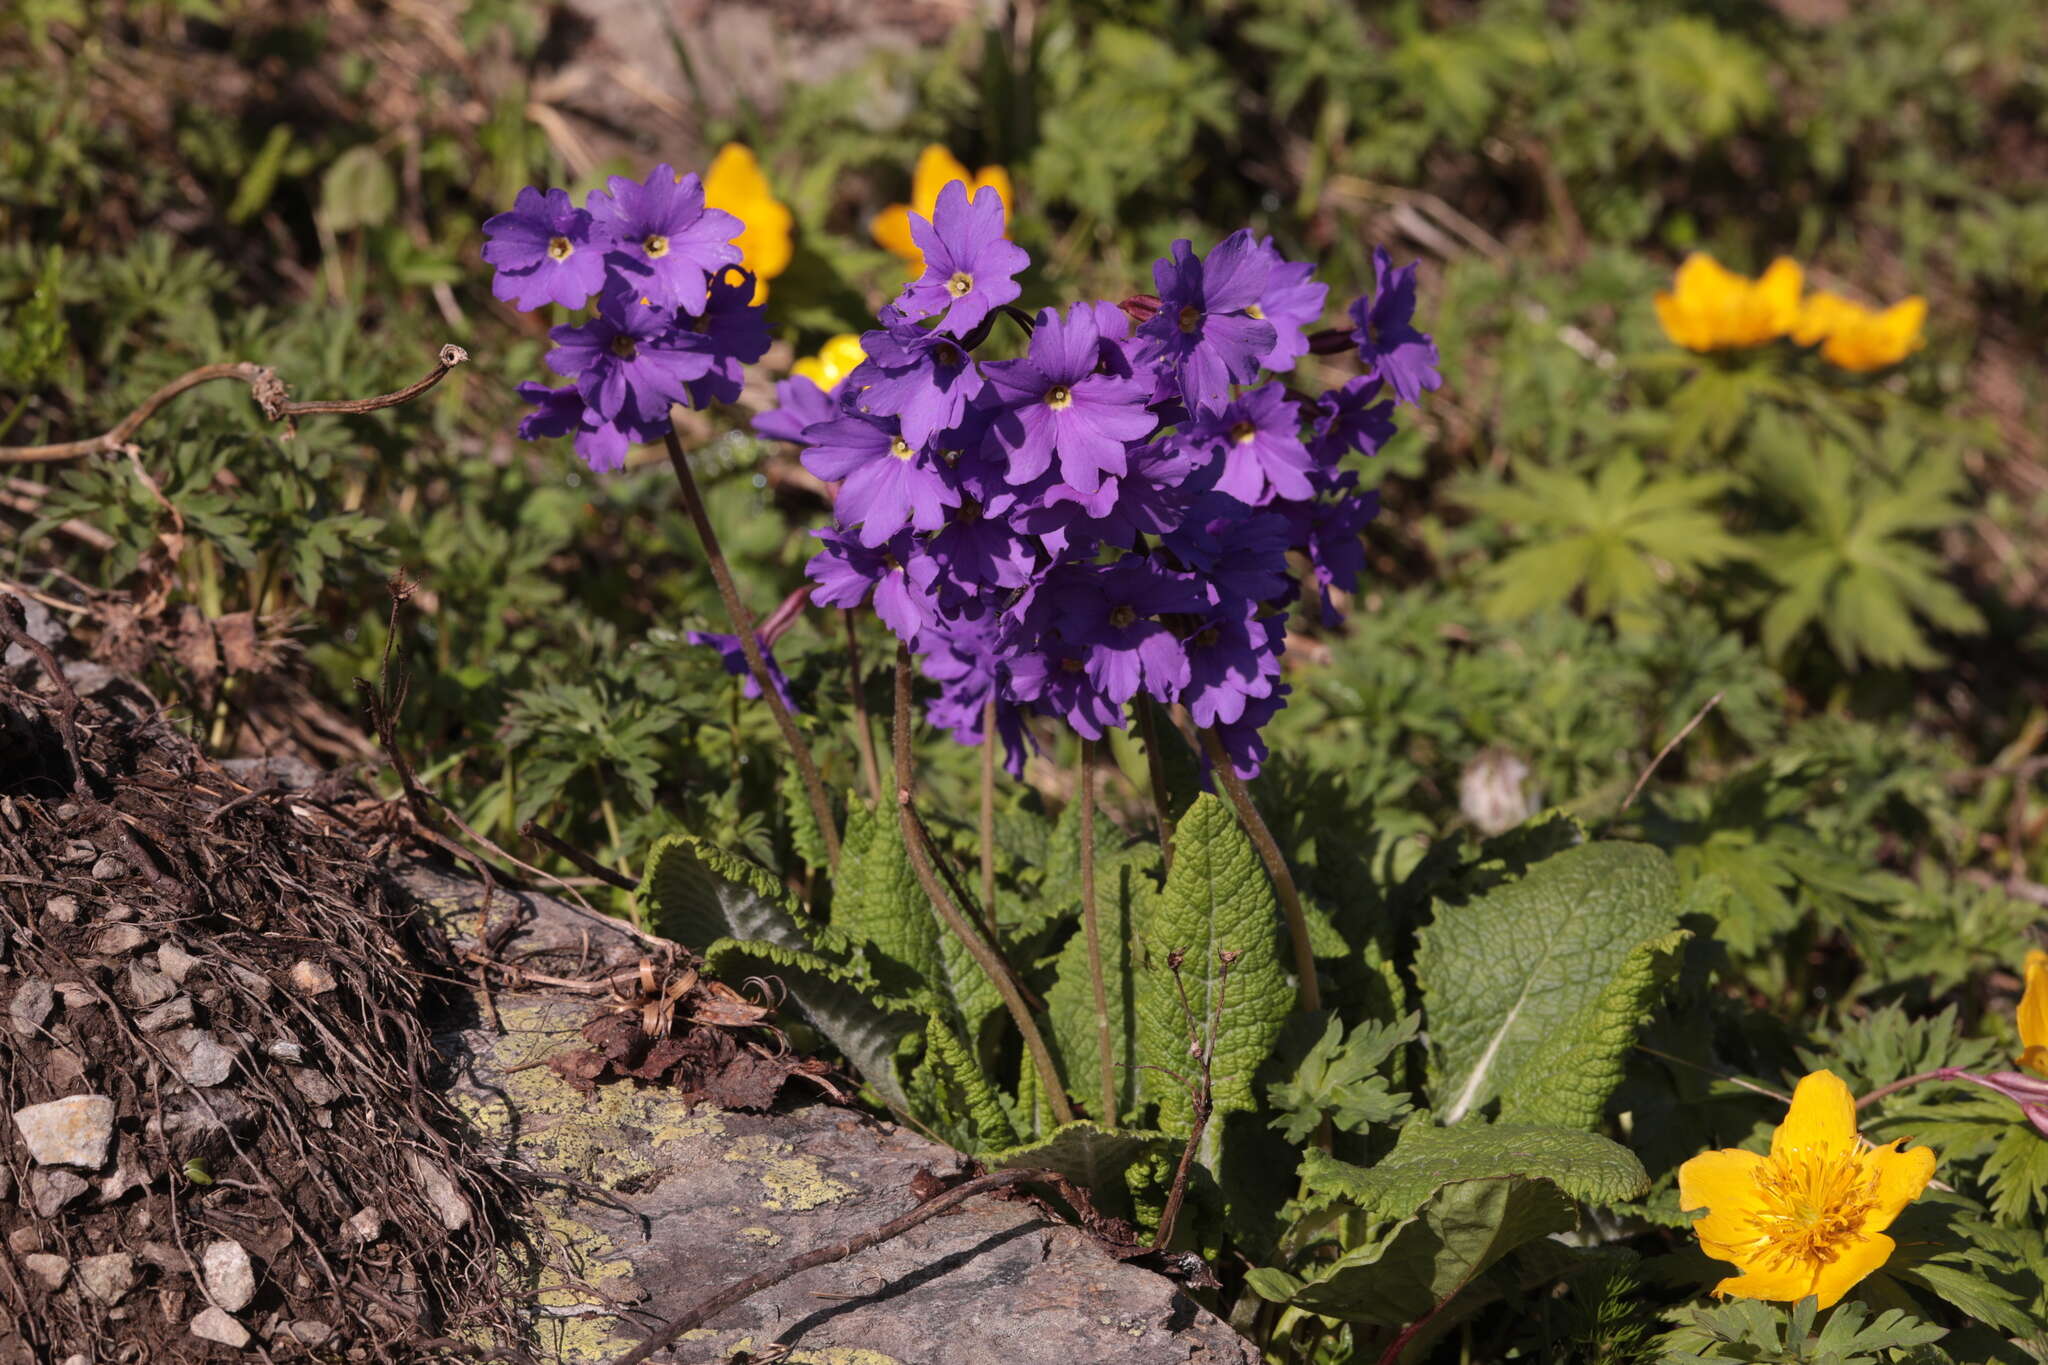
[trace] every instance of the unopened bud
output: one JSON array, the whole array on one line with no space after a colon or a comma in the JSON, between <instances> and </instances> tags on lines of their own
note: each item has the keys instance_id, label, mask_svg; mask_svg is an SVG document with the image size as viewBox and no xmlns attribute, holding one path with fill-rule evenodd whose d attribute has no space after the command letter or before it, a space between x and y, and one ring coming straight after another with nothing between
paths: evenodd
<instances>
[{"instance_id":1,"label":"unopened bud","mask_svg":"<svg viewBox=\"0 0 2048 1365\"><path fill-rule=\"evenodd\" d=\"M1119 303L1118 307L1136 323L1141 325L1157 315L1161 306L1161 301L1156 295L1138 294L1129 297Z\"/></svg>"}]
</instances>

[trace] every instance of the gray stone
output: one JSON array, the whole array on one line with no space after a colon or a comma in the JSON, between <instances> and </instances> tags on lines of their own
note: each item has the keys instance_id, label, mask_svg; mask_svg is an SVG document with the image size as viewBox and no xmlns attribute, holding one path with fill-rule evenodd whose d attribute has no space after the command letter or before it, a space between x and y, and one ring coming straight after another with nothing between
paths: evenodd
<instances>
[{"instance_id":1,"label":"gray stone","mask_svg":"<svg viewBox=\"0 0 2048 1365\"><path fill-rule=\"evenodd\" d=\"M148 937L141 927L131 924L112 924L98 930L92 935L91 946L95 952L108 956L116 956L133 951L144 946Z\"/></svg>"},{"instance_id":2,"label":"gray stone","mask_svg":"<svg viewBox=\"0 0 2048 1365\"><path fill-rule=\"evenodd\" d=\"M167 942L160 945L157 951L158 964L163 973L182 986L192 968L201 960L174 943Z\"/></svg>"},{"instance_id":3,"label":"gray stone","mask_svg":"<svg viewBox=\"0 0 2048 1365\"><path fill-rule=\"evenodd\" d=\"M14 1112L13 1119L34 1161L41 1165L66 1165L96 1170L104 1163L112 1137L115 1114L115 1103L107 1096L87 1094L71 1096L25 1107Z\"/></svg>"},{"instance_id":4,"label":"gray stone","mask_svg":"<svg viewBox=\"0 0 2048 1365\"><path fill-rule=\"evenodd\" d=\"M91 878L100 881L116 880L128 874L129 869L125 860L113 854L104 854L95 861L90 871Z\"/></svg>"},{"instance_id":5,"label":"gray stone","mask_svg":"<svg viewBox=\"0 0 2048 1365\"><path fill-rule=\"evenodd\" d=\"M346 1234L366 1243L374 1242L381 1233L384 1223L383 1215L376 1206L366 1206L351 1217L344 1226Z\"/></svg>"},{"instance_id":6,"label":"gray stone","mask_svg":"<svg viewBox=\"0 0 2048 1365\"><path fill-rule=\"evenodd\" d=\"M115 1252L81 1259L76 1268L80 1285L91 1296L106 1305L115 1304L135 1287L137 1279L134 1255L126 1252Z\"/></svg>"},{"instance_id":7,"label":"gray stone","mask_svg":"<svg viewBox=\"0 0 2048 1365\"><path fill-rule=\"evenodd\" d=\"M166 1045L181 1078L191 1086L208 1087L221 1085L230 1077L234 1063L234 1054L222 1045L209 1033L202 1029L184 1028L165 1036Z\"/></svg>"},{"instance_id":8,"label":"gray stone","mask_svg":"<svg viewBox=\"0 0 2048 1365\"><path fill-rule=\"evenodd\" d=\"M34 1036L54 1008L54 993L49 982L38 977L23 981L9 1002L9 1018L15 1033L23 1037Z\"/></svg>"},{"instance_id":9,"label":"gray stone","mask_svg":"<svg viewBox=\"0 0 2048 1365\"><path fill-rule=\"evenodd\" d=\"M62 1287L70 1271L70 1264L63 1256L46 1253L33 1253L22 1258L23 1266L49 1290L56 1291Z\"/></svg>"},{"instance_id":10,"label":"gray stone","mask_svg":"<svg viewBox=\"0 0 2048 1365\"><path fill-rule=\"evenodd\" d=\"M168 975L150 968L139 959L130 962L128 974L130 990L139 1006L146 1009L161 1004L177 993L178 985Z\"/></svg>"},{"instance_id":11,"label":"gray stone","mask_svg":"<svg viewBox=\"0 0 2048 1365\"><path fill-rule=\"evenodd\" d=\"M207 1244L201 1256L202 1273L208 1294L219 1307L230 1312L239 1312L253 1300L256 1290L255 1272L246 1249L235 1241L223 1239Z\"/></svg>"},{"instance_id":12,"label":"gray stone","mask_svg":"<svg viewBox=\"0 0 2048 1365\"><path fill-rule=\"evenodd\" d=\"M292 986L302 994L316 996L336 989L337 982L331 970L325 965L306 959L301 959L292 965L289 975Z\"/></svg>"},{"instance_id":13,"label":"gray stone","mask_svg":"<svg viewBox=\"0 0 2048 1365\"><path fill-rule=\"evenodd\" d=\"M321 1072L310 1068L293 1066L285 1069L287 1077L298 1092L310 1105L329 1105L341 1098L342 1092L335 1082Z\"/></svg>"},{"instance_id":14,"label":"gray stone","mask_svg":"<svg viewBox=\"0 0 2048 1365\"><path fill-rule=\"evenodd\" d=\"M44 909L46 915L66 924L75 923L78 917L79 907L76 898L67 894L61 894L50 898L45 904Z\"/></svg>"},{"instance_id":15,"label":"gray stone","mask_svg":"<svg viewBox=\"0 0 2048 1365\"><path fill-rule=\"evenodd\" d=\"M335 1329L329 1324L318 1320L301 1319L291 1322L286 1330L291 1337L300 1344L312 1348L317 1348L325 1343L333 1334Z\"/></svg>"},{"instance_id":16,"label":"gray stone","mask_svg":"<svg viewBox=\"0 0 2048 1365\"><path fill-rule=\"evenodd\" d=\"M147 1033L191 1024L195 1018L193 1001L190 996L179 995L148 1011L138 1017L136 1021L138 1028Z\"/></svg>"},{"instance_id":17,"label":"gray stone","mask_svg":"<svg viewBox=\"0 0 2048 1365\"><path fill-rule=\"evenodd\" d=\"M296 1040L287 1035L266 1042L263 1049L266 1055L273 1059L293 1064L303 1063L305 1056L305 1048Z\"/></svg>"},{"instance_id":18,"label":"gray stone","mask_svg":"<svg viewBox=\"0 0 2048 1365\"><path fill-rule=\"evenodd\" d=\"M408 1148L405 1152L406 1164L446 1228L453 1231L466 1226L472 1216L472 1207L440 1165L418 1150Z\"/></svg>"},{"instance_id":19,"label":"gray stone","mask_svg":"<svg viewBox=\"0 0 2048 1365\"><path fill-rule=\"evenodd\" d=\"M252 1338L249 1331L233 1317L216 1307L208 1307L193 1318L189 1326L192 1335L236 1349L244 1348Z\"/></svg>"},{"instance_id":20,"label":"gray stone","mask_svg":"<svg viewBox=\"0 0 2048 1365\"><path fill-rule=\"evenodd\" d=\"M67 1205L88 1192L90 1187L85 1179L69 1169L36 1170L29 1176L28 1191L31 1204L38 1217L52 1218Z\"/></svg>"},{"instance_id":21,"label":"gray stone","mask_svg":"<svg viewBox=\"0 0 2048 1365\"><path fill-rule=\"evenodd\" d=\"M41 1249L41 1233L31 1224L24 1224L8 1233L7 1241L9 1249L19 1257Z\"/></svg>"}]
</instances>

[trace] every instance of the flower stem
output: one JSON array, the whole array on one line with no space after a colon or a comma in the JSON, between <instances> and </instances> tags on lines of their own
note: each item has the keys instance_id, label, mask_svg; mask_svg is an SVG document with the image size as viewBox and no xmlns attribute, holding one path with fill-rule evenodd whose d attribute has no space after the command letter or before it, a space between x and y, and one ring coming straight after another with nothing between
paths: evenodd
<instances>
[{"instance_id":1,"label":"flower stem","mask_svg":"<svg viewBox=\"0 0 2048 1365\"><path fill-rule=\"evenodd\" d=\"M1856 1100L1856 1107L1860 1109L1890 1095L1927 1081L1951 1081L1960 1080L1979 1083L1978 1078L1961 1068L1945 1067L1912 1075L1874 1089Z\"/></svg>"},{"instance_id":2,"label":"flower stem","mask_svg":"<svg viewBox=\"0 0 2048 1365\"><path fill-rule=\"evenodd\" d=\"M1141 695L1133 699L1132 704L1146 756L1155 825L1162 850L1163 870L1170 875L1173 858L1172 828L1169 817L1170 807L1162 754L1150 699Z\"/></svg>"},{"instance_id":3,"label":"flower stem","mask_svg":"<svg viewBox=\"0 0 2048 1365\"><path fill-rule=\"evenodd\" d=\"M992 942L998 939L995 905L995 851L994 828L995 752L998 741L995 699L991 697L985 704L983 712L979 823L981 888L981 911Z\"/></svg>"},{"instance_id":4,"label":"flower stem","mask_svg":"<svg viewBox=\"0 0 2048 1365\"><path fill-rule=\"evenodd\" d=\"M918 881L940 917L993 984L1020 1033L1057 1124L1071 1122L1075 1116L1056 1066L1015 980L1000 955L963 916L936 876L922 839L914 811L914 782L911 747L911 661L908 646L899 645L895 681L892 752L899 818L906 849Z\"/></svg>"},{"instance_id":5,"label":"flower stem","mask_svg":"<svg viewBox=\"0 0 2048 1365\"><path fill-rule=\"evenodd\" d=\"M863 671L854 611L842 608L841 614L846 632L849 687L856 726L856 744L860 757L864 779L871 801L879 808L882 798L880 770L863 693Z\"/></svg>"},{"instance_id":6,"label":"flower stem","mask_svg":"<svg viewBox=\"0 0 2048 1365\"><path fill-rule=\"evenodd\" d=\"M1203 729L1199 734L1217 782L1226 793L1267 868L1281 904L1294 953L1300 1006L1304 1011L1315 1012L1321 1009L1320 994L1310 937L1298 890L1276 841L1260 815L1243 781L1238 777L1214 729Z\"/></svg>"},{"instance_id":7,"label":"flower stem","mask_svg":"<svg viewBox=\"0 0 2048 1365\"><path fill-rule=\"evenodd\" d=\"M1079 823L1082 913L1097 1034L1099 1070L1099 1109L1096 1120L1107 1127L1115 1127L1119 1117L1112 1027L1107 998L1096 891L1094 815L1095 742L1084 737L1080 740Z\"/></svg>"},{"instance_id":8,"label":"flower stem","mask_svg":"<svg viewBox=\"0 0 2048 1365\"><path fill-rule=\"evenodd\" d=\"M833 870L837 869L840 852L839 836L828 795L812 755L770 675L756 635L754 619L740 597L677 434L672 425L664 433L671 464L680 485L685 505L704 551L731 624L750 671L781 732L801 776Z\"/></svg>"}]
</instances>

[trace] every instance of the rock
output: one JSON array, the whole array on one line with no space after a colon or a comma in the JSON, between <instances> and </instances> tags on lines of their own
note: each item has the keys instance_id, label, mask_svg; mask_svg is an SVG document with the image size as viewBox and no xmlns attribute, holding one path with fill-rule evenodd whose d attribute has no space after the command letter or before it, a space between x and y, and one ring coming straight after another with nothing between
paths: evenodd
<instances>
[{"instance_id":1,"label":"rock","mask_svg":"<svg viewBox=\"0 0 2048 1365\"><path fill-rule=\"evenodd\" d=\"M273 984L267 976L260 972L238 965L231 965L228 970L230 975L259 1002L268 1001L273 989Z\"/></svg>"},{"instance_id":2,"label":"rock","mask_svg":"<svg viewBox=\"0 0 2048 1365\"><path fill-rule=\"evenodd\" d=\"M201 1256L202 1271L207 1292L219 1307L230 1312L239 1312L253 1300L256 1290L255 1273L247 1250L235 1241L223 1239L207 1244Z\"/></svg>"},{"instance_id":3,"label":"rock","mask_svg":"<svg viewBox=\"0 0 2048 1365\"><path fill-rule=\"evenodd\" d=\"M83 841L72 841L67 844L62 852L55 855L57 861L67 865L76 866L95 862L100 856L99 850L90 843Z\"/></svg>"},{"instance_id":4,"label":"rock","mask_svg":"<svg viewBox=\"0 0 2048 1365\"><path fill-rule=\"evenodd\" d=\"M325 1343L333 1334L335 1329L329 1324L317 1320L301 1319L290 1323L286 1330L291 1337L300 1344L312 1348L317 1348Z\"/></svg>"},{"instance_id":5,"label":"rock","mask_svg":"<svg viewBox=\"0 0 2048 1365\"><path fill-rule=\"evenodd\" d=\"M445 1227L452 1231L460 1229L468 1224L472 1215L471 1206L458 1190L446 1172L428 1156L412 1148L405 1150L406 1163Z\"/></svg>"},{"instance_id":6,"label":"rock","mask_svg":"<svg viewBox=\"0 0 2048 1365\"><path fill-rule=\"evenodd\" d=\"M66 924L75 923L78 917L79 906L75 897L67 894L61 894L50 898L45 904L44 911L46 915Z\"/></svg>"},{"instance_id":7,"label":"rock","mask_svg":"<svg viewBox=\"0 0 2048 1365\"><path fill-rule=\"evenodd\" d=\"M324 965L302 958L290 968L290 980L294 988L306 995L319 995L336 989L337 982L331 970Z\"/></svg>"},{"instance_id":8,"label":"rock","mask_svg":"<svg viewBox=\"0 0 2048 1365\"><path fill-rule=\"evenodd\" d=\"M25 1224L11 1231L7 1237L8 1248L18 1257L26 1255L39 1249L41 1245L41 1234L32 1224Z\"/></svg>"},{"instance_id":9,"label":"rock","mask_svg":"<svg viewBox=\"0 0 2048 1365\"><path fill-rule=\"evenodd\" d=\"M209 1307L196 1315L188 1326L192 1335L237 1349L246 1346L251 1339L249 1331L233 1317L216 1307Z\"/></svg>"},{"instance_id":10,"label":"rock","mask_svg":"<svg viewBox=\"0 0 2048 1365\"><path fill-rule=\"evenodd\" d=\"M116 902L98 916L99 920L104 923L119 923L135 919L141 913L136 906L123 902Z\"/></svg>"},{"instance_id":11,"label":"rock","mask_svg":"<svg viewBox=\"0 0 2048 1365\"><path fill-rule=\"evenodd\" d=\"M178 985L183 985L192 967L201 960L174 943L167 942L160 945L157 951L158 964L162 972Z\"/></svg>"},{"instance_id":12,"label":"rock","mask_svg":"<svg viewBox=\"0 0 2048 1365\"><path fill-rule=\"evenodd\" d=\"M89 874L96 881L108 881L118 879L126 875L130 869L124 859L112 854L104 854L94 862Z\"/></svg>"},{"instance_id":13,"label":"rock","mask_svg":"<svg viewBox=\"0 0 2048 1365\"><path fill-rule=\"evenodd\" d=\"M98 993L91 985L78 981L60 981L55 983L53 988L66 1008L75 1010L89 1007L99 1003L100 997Z\"/></svg>"},{"instance_id":14,"label":"rock","mask_svg":"<svg viewBox=\"0 0 2048 1365\"><path fill-rule=\"evenodd\" d=\"M90 941L93 951L108 956L116 956L131 952L145 945L148 936L141 927L131 924L112 924L97 930Z\"/></svg>"},{"instance_id":15,"label":"rock","mask_svg":"<svg viewBox=\"0 0 2048 1365\"><path fill-rule=\"evenodd\" d=\"M98 1201L103 1204L114 1203L134 1188L147 1188L151 1182L151 1171L134 1157L124 1137L117 1145L117 1153L113 1171L98 1183Z\"/></svg>"},{"instance_id":16,"label":"rock","mask_svg":"<svg viewBox=\"0 0 2048 1365\"><path fill-rule=\"evenodd\" d=\"M90 1188L86 1180L68 1169L33 1171L29 1177L28 1190L31 1204L38 1217L52 1218L68 1204L87 1193Z\"/></svg>"},{"instance_id":17,"label":"rock","mask_svg":"<svg viewBox=\"0 0 2048 1365\"><path fill-rule=\"evenodd\" d=\"M276 1060L297 1065L305 1060L305 1049L298 1041L287 1035L266 1042L263 1049L266 1055Z\"/></svg>"},{"instance_id":18,"label":"rock","mask_svg":"<svg viewBox=\"0 0 2048 1365\"><path fill-rule=\"evenodd\" d=\"M13 1119L33 1159L39 1165L69 1165L91 1170L103 1166L112 1137L115 1114L115 1103L104 1095L71 1096L25 1107L14 1112Z\"/></svg>"},{"instance_id":19,"label":"rock","mask_svg":"<svg viewBox=\"0 0 2048 1365\"><path fill-rule=\"evenodd\" d=\"M144 1032L157 1032L170 1028L191 1024L195 1018L192 997L179 995L137 1017L137 1027Z\"/></svg>"},{"instance_id":20,"label":"rock","mask_svg":"<svg viewBox=\"0 0 2048 1365\"><path fill-rule=\"evenodd\" d=\"M33 1253L22 1258L23 1266L49 1290L56 1291L62 1287L70 1271L70 1263L63 1256L46 1253Z\"/></svg>"},{"instance_id":21,"label":"rock","mask_svg":"<svg viewBox=\"0 0 2048 1365\"><path fill-rule=\"evenodd\" d=\"M374 1206L367 1206L352 1216L344 1226L345 1233L365 1243L374 1242L382 1232L384 1220L381 1210Z\"/></svg>"},{"instance_id":22,"label":"rock","mask_svg":"<svg viewBox=\"0 0 2048 1365\"><path fill-rule=\"evenodd\" d=\"M49 982L38 978L32 978L23 982L16 990L9 1004L10 1022L16 1034L23 1037L33 1036L48 1017L54 1007L54 994Z\"/></svg>"},{"instance_id":23,"label":"rock","mask_svg":"<svg viewBox=\"0 0 2048 1365\"><path fill-rule=\"evenodd\" d=\"M125 1251L83 1258L76 1267L80 1286L90 1295L106 1306L116 1303L135 1287L137 1276L134 1256Z\"/></svg>"},{"instance_id":24,"label":"rock","mask_svg":"<svg viewBox=\"0 0 2048 1365\"><path fill-rule=\"evenodd\" d=\"M186 1083L198 1087L219 1086L228 1080L233 1068L234 1054L218 1042L213 1035L201 1029L185 1028L166 1036L166 1045L180 1076Z\"/></svg>"},{"instance_id":25,"label":"rock","mask_svg":"<svg viewBox=\"0 0 2048 1365\"><path fill-rule=\"evenodd\" d=\"M174 1244L160 1241L144 1241L137 1250L140 1258L149 1264L169 1273L186 1273L189 1269L189 1262L185 1253Z\"/></svg>"},{"instance_id":26,"label":"rock","mask_svg":"<svg viewBox=\"0 0 2048 1365\"><path fill-rule=\"evenodd\" d=\"M311 1105L329 1105L341 1098L342 1091L330 1078L321 1072L310 1068L293 1066L286 1068L286 1075L296 1090Z\"/></svg>"},{"instance_id":27,"label":"rock","mask_svg":"<svg viewBox=\"0 0 2048 1365\"><path fill-rule=\"evenodd\" d=\"M176 994L179 986L168 975L150 968L138 959L130 963L128 972L129 986L138 1006L146 1009L159 1005Z\"/></svg>"}]
</instances>

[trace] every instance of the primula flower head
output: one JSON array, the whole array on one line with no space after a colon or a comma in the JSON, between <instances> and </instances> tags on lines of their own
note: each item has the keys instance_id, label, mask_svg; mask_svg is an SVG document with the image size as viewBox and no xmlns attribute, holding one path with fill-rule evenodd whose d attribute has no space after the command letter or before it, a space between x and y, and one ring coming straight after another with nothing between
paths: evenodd
<instances>
[{"instance_id":1,"label":"primula flower head","mask_svg":"<svg viewBox=\"0 0 2048 1365\"><path fill-rule=\"evenodd\" d=\"M493 281L493 294L523 311L551 303L578 309L605 285L605 241L597 230L590 213L575 206L565 190L527 187L519 190L513 209L485 220L483 259L497 268Z\"/></svg>"},{"instance_id":2,"label":"primula flower head","mask_svg":"<svg viewBox=\"0 0 2048 1365\"><path fill-rule=\"evenodd\" d=\"M904 289L896 304L909 318L940 316L938 328L961 338L973 331L992 310L1016 299L1022 290L1013 277L1029 264L1029 254L1003 236L1004 206L1000 195L988 192L970 198L965 184L955 181L942 191L929 219L913 214L910 230L924 257L924 272Z\"/></svg>"},{"instance_id":3,"label":"primula flower head","mask_svg":"<svg viewBox=\"0 0 2048 1365\"><path fill-rule=\"evenodd\" d=\"M966 183L971 197L978 197L983 190L993 191L1006 206L1015 200L1009 173L1002 166L986 166L973 175L945 146L931 143L920 153L913 171L911 203L890 205L873 220L872 231L876 243L907 262L912 279L924 272L924 257L912 234L910 220L913 214L929 218L934 210L941 192L951 183Z\"/></svg>"},{"instance_id":4,"label":"primula flower head","mask_svg":"<svg viewBox=\"0 0 2048 1365\"><path fill-rule=\"evenodd\" d=\"M1196 254L1187 238L1173 242L1170 256L1155 262L1154 273L1160 306L1137 330L1145 344L1141 358L1161 361L1169 371L1191 411L1213 411L1229 402L1231 384L1250 382L1277 341L1275 325L1254 314L1265 294L1276 256L1261 246L1247 229L1240 229L1215 247L1205 259Z\"/></svg>"},{"instance_id":5,"label":"primula flower head","mask_svg":"<svg viewBox=\"0 0 2048 1365\"><path fill-rule=\"evenodd\" d=\"M2048 952L2033 950L2026 957L2024 971L2024 991L2017 1013L2017 1022L2022 1044L2022 1051L2016 1062L2022 1069L2048 1080Z\"/></svg>"},{"instance_id":6,"label":"primula flower head","mask_svg":"<svg viewBox=\"0 0 2048 1365\"><path fill-rule=\"evenodd\" d=\"M745 224L735 243L741 254L740 263L755 275L757 283L749 301L761 304L768 296L768 282L785 271L793 254L792 239L793 216L787 207L776 199L753 151L741 143L726 143L713 158L703 177L704 202L709 208L729 213Z\"/></svg>"},{"instance_id":7,"label":"primula flower head","mask_svg":"<svg viewBox=\"0 0 2048 1365\"><path fill-rule=\"evenodd\" d=\"M708 279L726 265L739 265L742 251L733 242L745 225L730 213L706 207L702 183L694 172L678 178L672 166L662 163L641 183L622 176L609 177L608 192L594 190L587 199L590 213L610 239L607 262L649 301L658 306L679 308L693 314L704 310Z\"/></svg>"},{"instance_id":8,"label":"primula flower head","mask_svg":"<svg viewBox=\"0 0 2048 1365\"><path fill-rule=\"evenodd\" d=\"M1314 495L1311 476L1317 466L1301 438L1301 413L1279 383L1270 383L1239 395L1216 413L1200 416L1183 428L1182 439L1198 447L1214 450L1221 458L1221 472L1214 485L1215 491L1235 498L1249 506L1261 506L1275 498L1306 499Z\"/></svg>"},{"instance_id":9,"label":"primula flower head","mask_svg":"<svg viewBox=\"0 0 2048 1365\"><path fill-rule=\"evenodd\" d=\"M1904 1141L1873 1147L1864 1145L1857 1134L1854 1099L1845 1083L1829 1071L1816 1071L1800 1081L1784 1122L1775 1130L1768 1155L1737 1149L1714 1150L1689 1159L1679 1170L1680 1208L1708 1210L1693 1226L1705 1253L1739 1270L1716 1285L1716 1294L1790 1302L1814 1294L1823 1310L1887 1261L1897 1245L1883 1232L1926 1187L1935 1170L1935 1154L1925 1146L1901 1151Z\"/></svg>"},{"instance_id":10,"label":"primula flower head","mask_svg":"<svg viewBox=\"0 0 2048 1365\"><path fill-rule=\"evenodd\" d=\"M1914 295L1884 310L1872 310L1839 295L1821 291L1806 299L1791 335L1800 346L1821 345L1821 358L1846 371L1864 373L1893 366L1924 345L1923 330L1927 308L1925 299Z\"/></svg>"},{"instance_id":11,"label":"primula flower head","mask_svg":"<svg viewBox=\"0 0 2048 1365\"><path fill-rule=\"evenodd\" d=\"M1418 404L1422 393L1442 387L1438 353L1432 338L1413 327L1416 304L1416 264L1395 268L1384 248L1374 248L1375 290L1369 302L1362 296L1351 304L1349 314L1354 324L1353 339L1361 359L1375 375L1385 380L1402 403Z\"/></svg>"},{"instance_id":12,"label":"primula flower head","mask_svg":"<svg viewBox=\"0 0 2048 1365\"><path fill-rule=\"evenodd\" d=\"M1314 267L1311 263L1287 261L1274 246L1270 237L1259 242L1259 248L1271 258L1271 270L1258 302L1248 311L1251 316L1268 321L1277 330L1274 344L1259 358L1262 367L1276 373L1290 371L1309 348L1308 332L1321 319L1330 287L1313 279Z\"/></svg>"},{"instance_id":13,"label":"primula flower head","mask_svg":"<svg viewBox=\"0 0 2048 1365\"><path fill-rule=\"evenodd\" d=\"M683 386L710 373L715 357L706 350L683 347L670 312L612 289L600 297L596 314L586 324L557 326L548 333L555 344L546 361L560 375L574 378L579 392L599 419L645 426L666 422L670 404L683 398Z\"/></svg>"},{"instance_id":14,"label":"primula flower head","mask_svg":"<svg viewBox=\"0 0 2048 1365\"><path fill-rule=\"evenodd\" d=\"M1055 308L1040 312L1025 358L988 365L986 374L1003 407L994 425L995 440L1009 453L1008 482L1021 485L1039 478L1057 454L1062 482L1082 493L1096 492L1104 475L1121 476L1127 471L1129 445L1150 435L1158 420L1146 405L1150 385L1097 372L1104 358L1097 309L1077 304L1063 319Z\"/></svg>"},{"instance_id":15,"label":"primula flower head","mask_svg":"<svg viewBox=\"0 0 2048 1365\"><path fill-rule=\"evenodd\" d=\"M1668 337L1677 345L1698 352L1756 347L1792 333L1800 321L1803 272L1797 263L1781 256L1755 281L1724 268L1705 252L1690 254L1676 272L1673 292L1656 294L1654 301L1659 320Z\"/></svg>"},{"instance_id":16,"label":"primula flower head","mask_svg":"<svg viewBox=\"0 0 2048 1365\"><path fill-rule=\"evenodd\" d=\"M791 367L791 374L808 379L820 390L830 393L867 358L858 334L845 333L832 336L822 344L816 356L799 359Z\"/></svg>"},{"instance_id":17,"label":"primula flower head","mask_svg":"<svg viewBox=\"0 0 2048 1365\"><path fill-rule=\"evenodd\" d=\"M885 308L882 313L884 327L860 338L868 360L848 378L860 390L854 402L861 411L899 418L903 438L914 447L924 448L938 431L960 424L970 399L983 388L980 372L958 339L943 332L927 330Z\"/></svg>"},{"instance_id":18,"label":"primula flower head","mask_svg":"<svg viewBox=\"0 0 2048 1365\"><path fill-rule=\"evenodd\" d=\"M871 549L882 545L907 526L919 531L936 531L946 524L946 508L959 506L960 495L946 466L927 449L909 444L894 422L854 412L809 429L805 437L811 444L801 457L804 467L820 479L841 484L834 508L843 525L860 527L860 544Z\"/></svg>"}]
</instances>

